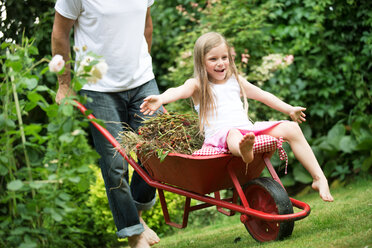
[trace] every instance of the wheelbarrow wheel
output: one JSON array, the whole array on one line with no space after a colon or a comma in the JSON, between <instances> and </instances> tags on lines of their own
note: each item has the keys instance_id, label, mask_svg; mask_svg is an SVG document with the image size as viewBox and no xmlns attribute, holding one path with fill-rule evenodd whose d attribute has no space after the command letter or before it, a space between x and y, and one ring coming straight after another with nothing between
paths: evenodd
<instances>
[{"instance_id":1,"label":"wheelbarrow wheel","mask_svg":"<svg viewBox=\"0 0 372 248\"><path fill-rule=\"evenodd\" d=\"M244 188L244 192L250 208L271 214L293 214L293 207L286 191L280 184L271 178L257 178L247 183ZM279 222L270 222L249 216L245 216L246 221L242 222L250 234L256 241L263 242L277 240L281 240L291 235L294 227L294 221Z\"/></svg>"}]
</instances>

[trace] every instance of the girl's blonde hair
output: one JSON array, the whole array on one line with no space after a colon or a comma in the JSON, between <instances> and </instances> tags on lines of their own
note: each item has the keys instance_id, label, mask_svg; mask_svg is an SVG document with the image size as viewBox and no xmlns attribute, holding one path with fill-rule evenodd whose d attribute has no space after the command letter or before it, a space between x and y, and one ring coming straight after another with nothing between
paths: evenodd
<instances>
[{"instance_id":1,"label":"girl's blonde hair","mask_svg":"<svg viewBox=\"0 0 372 248\"><path fill-rule=\"evenodd\" d=\"M194 76L197 80L199 84L199 121L200 131L203 132L204 125L208 125L207 114L210 112L212 115L216 110L216 106L215 99L209 80L205 64L205 56L209 51L218 46L222 44L225 44L228 50L229 68L226 78L228 78L234 75L238 82L244 101L244 107L248 115L248 104L246 96L241 82L239 78L238 72L231 52L231 48L227 41L221 34L214 32L209 32L199 37L196 42L194 46Z\"/></svg>"}]
</instances>

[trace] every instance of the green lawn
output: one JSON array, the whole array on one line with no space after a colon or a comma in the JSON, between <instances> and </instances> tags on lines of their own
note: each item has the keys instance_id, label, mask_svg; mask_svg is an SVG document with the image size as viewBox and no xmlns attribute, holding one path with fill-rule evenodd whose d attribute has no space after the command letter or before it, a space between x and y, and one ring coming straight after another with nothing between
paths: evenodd
<instances>
[{"instance_id":1,"label":"green lawn","mask_svg":"<svg viewBox=\"0 0 372 248\"><path fill-rule=\"evenodd\" d=\"M334 203L326 203L321 200L316 192L295 198L310 204L311 212L309 216L302 220L296 221L292 236L283 241L260 243L256 242L249 234L239 219L240 215L220 218L214 224L203 227L197 227L191 223L186 229L178 230L171 236L163 237L160 243L152 247L155 248L191 248L195 247L199 248L232 247L256 247L275 248L292 247L296 248L301 247L334 247L341 248L358 247L363 248L372 247L372 180L359 180L346 186L339 186L331 191L335 199Z\"/></svg>"}]
</instances>

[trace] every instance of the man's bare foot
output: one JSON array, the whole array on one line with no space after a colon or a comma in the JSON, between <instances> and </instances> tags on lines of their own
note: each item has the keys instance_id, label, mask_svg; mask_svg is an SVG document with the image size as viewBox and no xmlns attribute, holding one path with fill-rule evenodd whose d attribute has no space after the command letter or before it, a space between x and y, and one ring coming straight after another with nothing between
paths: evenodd
<instances>
[{"instance_id":1,"label":"man's bare foot","mask_svg":"<svg viewBox=\"0 0 372 248\"><path fill-rule=\"evenodd\" d=\"M145 236L144 237L144 232L139 235L135 235L128 237L128 243L129 247L134 248L150 248L150 246Z\"/></svg>"},{"instance_id":2,"label":"man's bare foot","mask_svg":"<svg viewBox=\"0 0 372 248\"><path fill-rule=\"evenodd\" d=\"M142 233L146 239L149 245L151 245L151 246L157 243L159 243L160 239L154 231L148 227L144 220L140 216L140 222L143 224L145 231Z\"/></svg>"},{"instance_id":3,"label":"man's bare foot","mask_svg":"<svg viewBox=\"0 0 372 248\"><path fill-rule=\"evenodd\" d=\"M327 180L326 178L321 178L313 181L312 188L317 191L318 191L320 196L323 201L329 202L333 202L334 200L330 192Z\"/></svg>"},{"instance_id":4,"label":"man's bare foot","mask_svg":"<svg viewBox=\"0 0 372 248\"><path fill-rule=\"evenodd\" d=\"M255 136L253 132L251 132L243 136L243 137L239 143L240 154L241 154L243 161L247 164L251 162L253 160L254 156L253 151L253 147L255 140Z\"/></svg>"}]
</instances>

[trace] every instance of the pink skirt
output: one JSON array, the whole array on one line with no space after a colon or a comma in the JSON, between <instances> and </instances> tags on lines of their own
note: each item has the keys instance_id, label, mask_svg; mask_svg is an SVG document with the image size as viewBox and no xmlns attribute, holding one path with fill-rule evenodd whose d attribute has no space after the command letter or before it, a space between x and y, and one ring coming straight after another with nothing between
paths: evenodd
<instances>
[{"instance_id":1,"label":"pink skirt","mask_svg":"<svg viewBox=\"0 0 372 248\"><path fill-rule=\"evenodd\" d=\"M228 134L231 129L235 129L232 127L227 127L222 129L215 134L211 137L208 138L204 141L203 148L208 147L212 147L219 151L220 153L224 153L228 152L227 139ZM237 128L241 133L243 135L252 132L257 136L258 135L263 134L267 131L285 121L266 121L262 122L255 122L251 128L247 129L242 128Z\"/></svg>"}]
</instances>

